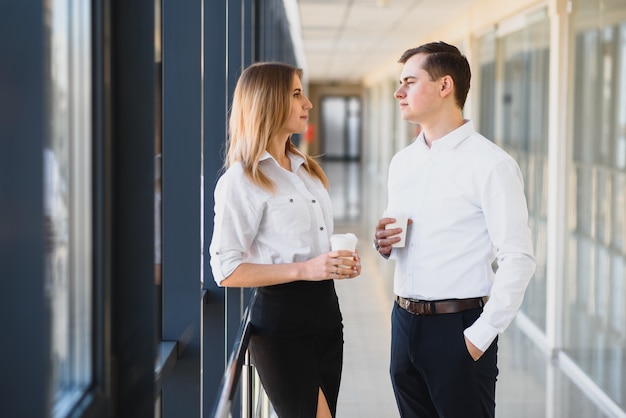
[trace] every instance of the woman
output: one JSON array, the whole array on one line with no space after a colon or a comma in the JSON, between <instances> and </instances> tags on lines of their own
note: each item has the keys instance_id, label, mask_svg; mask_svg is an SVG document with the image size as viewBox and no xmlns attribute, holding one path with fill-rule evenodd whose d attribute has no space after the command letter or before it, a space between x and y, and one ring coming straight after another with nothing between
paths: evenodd
<instances>
[{"instance_id":1,"label":"woman","mask_svg":"<svg viewBox=\"0 0 626 418\"><path fill-rule=\"evenodd\" d=\"M331 202L327 191L328 181L321 167L311 158L300 152L291 141L291 134L306 131L309 110L313 106L303 93L301 70L283 63L257 63L246 69L239 78L234 94L230 117L230 135L226 160L226 170L216 185L214 231L210 248L212 272L218 285L233 287L257 287L257 296L251 315L252 332L250 351L263 385L278 415L285 418L304 417L331 417L335 415L342 366L343 348L343 325L333 279L350 279L360 274L360 260L358 253L349 251L329 251L333 224Z\"/></svg>"}]
</instances>

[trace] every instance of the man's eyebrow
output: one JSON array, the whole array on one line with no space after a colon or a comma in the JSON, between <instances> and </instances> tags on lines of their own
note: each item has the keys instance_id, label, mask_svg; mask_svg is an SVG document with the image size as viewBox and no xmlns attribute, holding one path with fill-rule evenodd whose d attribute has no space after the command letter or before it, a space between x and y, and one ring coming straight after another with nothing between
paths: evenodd
<instances>
[{"instance_id":1,"label":"man's eyebrow","mask_svg":"<svg viewBox=\"0 0 626 418\"><path fill-rule=\"evenodd\" d=\"M402 84L404 82L408 81L410 79L415 79L416 77L412 75L407 75L409 76L406 76L399 80L399 83Z\"/></svg>"}]
</instances>

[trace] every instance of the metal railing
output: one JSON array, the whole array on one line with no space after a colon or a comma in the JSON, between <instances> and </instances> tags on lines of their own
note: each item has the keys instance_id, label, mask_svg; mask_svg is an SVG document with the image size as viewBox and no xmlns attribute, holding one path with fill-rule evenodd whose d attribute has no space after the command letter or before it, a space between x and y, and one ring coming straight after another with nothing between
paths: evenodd
<instances>
[{"instance_id":1,"label":"metal railing","mask_svg":"<svg viewBox=\"0 0 626 418\"><path fill-rule=\"evenodd\" d=\"M251 294L250 301L245 311L223 376L219 387L217 400L211 415L214 418L229 418L238 387L241 386L241 418L269 417L270 406L253 366L250 361L250 356L248 349L251 331L250 320L250 312L256 298L256 290Z\"/></svg>"}]
</instances>

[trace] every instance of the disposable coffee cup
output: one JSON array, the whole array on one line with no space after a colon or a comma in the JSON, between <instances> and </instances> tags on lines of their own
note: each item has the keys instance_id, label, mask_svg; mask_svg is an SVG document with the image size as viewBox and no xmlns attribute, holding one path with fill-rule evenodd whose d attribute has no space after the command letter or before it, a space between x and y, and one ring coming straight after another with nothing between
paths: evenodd
<instances>
[{"instance_id":1,"label":"disposable coffee cup","mask_svg":"<svg viewBox=\"0 0 626 418\"><path fill-rule=\"evenodd\" d=\"M388 218L395 218L395 222L386 225L385 229L391 229L402 228L402 233L388 237L389 238L398 236L402 239L398 242L392 244L392 248L401 248L405 246L407 228L408 224L408 215L403 213L390 211L383 214L383 217Z\"/></svg>"},{"instance_id":2,"label":"disposable coffee cup","mask_svg":"<svg viewBox=\"0 0 626 418\"><path fill-rule=\"evenodd\" d=\"M356 235L352 233L347 233L343 234L335 234L331 236L331 251L348 250L352 252L356 251L356 246L358 239ZM351 269L353 267L344 265L340 265L341 268ZM342 257L348 259L352 259L352 257Z\"/></svg>"}]
</instances>

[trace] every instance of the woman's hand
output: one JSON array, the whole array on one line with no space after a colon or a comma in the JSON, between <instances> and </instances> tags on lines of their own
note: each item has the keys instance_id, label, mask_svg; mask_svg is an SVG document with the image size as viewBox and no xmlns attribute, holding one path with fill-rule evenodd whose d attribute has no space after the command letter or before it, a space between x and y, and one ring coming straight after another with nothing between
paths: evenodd
<instances>
[{"instance_id":1,"label":"woman's hand","mask_svg":"<svg viewBox=\"0 0 626 418\"><path fill-rule=\"evenodd\" d=\"M267 264L242 263L227 277L220 284L221 286L230 287L255 287L268 286L304 280L309 281L320 281L332 279L349 279L358 276L361 272L361 262L358 251L353 252L349 250L341 250L328 252L307 261L291 263Z\"/></svg>"},{"instance_id":2,"label":"woman's hand","mask_svg":"<svg viewBox=\"0 0 626 418\"><path fill-rule=\"evenodd\" d=\"M349 279L358 276L361 272L361 261L357 249L354 253L348 250L339 250L322 254L305 262L305 274L308 280L313 281L320 281L330 279Z\"/></svg>"}]
</instances>

